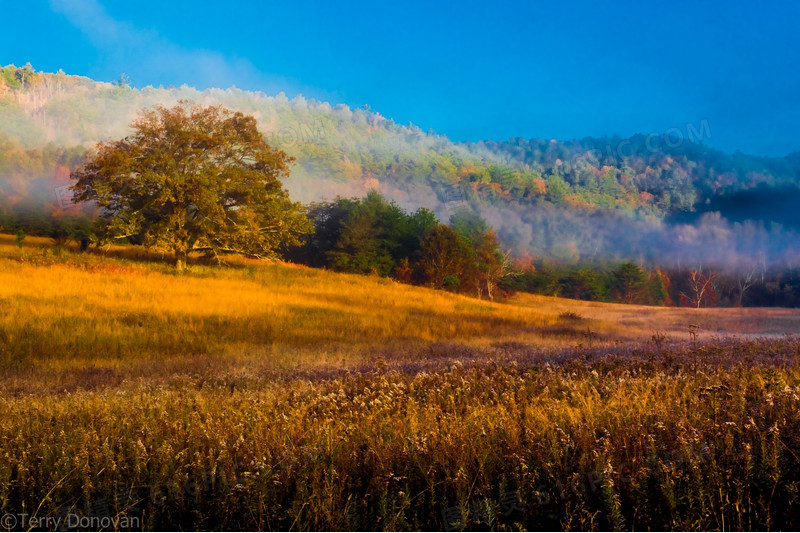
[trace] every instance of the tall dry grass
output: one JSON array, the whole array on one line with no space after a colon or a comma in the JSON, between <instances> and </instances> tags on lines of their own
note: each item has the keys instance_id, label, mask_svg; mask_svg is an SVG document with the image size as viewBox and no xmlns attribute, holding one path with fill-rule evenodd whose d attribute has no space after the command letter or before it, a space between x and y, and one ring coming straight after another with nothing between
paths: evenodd
<instances>
[{"instance_id":1,"label":"tall dry grass","mask_svg":"<svg viewBox=\"0 0 800 533\"><path fill-rule=\"evenodd\" d=\"M167 265L125 257L127 248L113 256L51 252L46 242L33 240L21 251L6 236L0 241L0 513L111 515L137 518L143 529L401 530L406 529L798 529L800 478L800 342L794 338L725 341L701 335L693 341L675 342L692 321L715 315L639 309L520 297L510 304L490 303L371 278L339 275L284 265L258 265L239 260L227 268L198 265L187 275L176 275ZM727 319L731 328L750 313Z\"/></svg>"},{"instance_id":2,"label":"tall dry grass","mask_svg":"<svg viewBox=\"0 0 800 533\"><path fill-rule=\"evenodd\" d=\"M195 265L189 275L176 274L168 264L136 261L106 255L55 253L46 247L46 241L36 239L22 250L17 250L9 235L0 240L0 342L4 342L0 363L3 367L91 365L117 365L127 362L181 356L234 355L249 352L265 353L311 351L344 345L350 352L381 345L454 340L469 343L513 337L549 339L551 345L570 345L581 326L560 321L556 312L545 309L504 305L399 284L387 279L338 274L282 264L264 265L240 260L229 268Z\"/></svg>"},{"instance_id":3,"label":"tall dry grass","mask_svg":"<svg viewBox=\"0 0 800 533\"><path fill-rule=\"evenodd\" d=\"M146 529L277 529L281 530L440 529L796 529L798 525L800 372L797 365L797 340L707 346L703 356L690 349L647 354L523 361L504 365L477 363L414 373L395 370L349 373L317 379L271 378L245 371L176 376L158 386L143 382L100 390L2 399L0 487L3 508L57 514L65 509L90 514L98 501L122 501L112 512L140 516ZM735 365L728 358L750 362Z\"/></svg>"}]
</instances>

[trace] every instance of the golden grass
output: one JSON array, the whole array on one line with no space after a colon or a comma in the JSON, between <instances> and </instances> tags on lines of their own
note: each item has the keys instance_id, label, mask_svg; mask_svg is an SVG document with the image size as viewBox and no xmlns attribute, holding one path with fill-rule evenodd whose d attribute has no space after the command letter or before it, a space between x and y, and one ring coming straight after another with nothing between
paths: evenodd
<instances>
[{"instance_id":1,"label":"golden grass","mask_svg":"<svg viewBox=\"0 0 800 533\"><path fill-rule=\"evenodd\" d=\"M117 248L105 256L67 252L55 257L46 239L26 239L24 250L17 249L12 236L0 234L0 341L5 345L0 362L5 367L69 368L90 365L123 366L155 359L210 356L239 357L251 355L281 365L287 361L308 363L359 364L382 352L398 352L436 342L453 342L481 347L510 341L551 348L593 344L597 346L647 339L659 331L676 340L690 338L689 324L698 323L700 335L775 333L800 329L800 312L785 310L716 310L666 309L583 302L531 295L517 295L508 303L494 303L397 283L387 279L333 273L285 264L267 264L234 258L232 268L197 265L186 275L176 274L166 263L133 261L123 256L142 253L134 248ZM564 313L575 313L583 320L564 319Z\"/></svg>"},{"instance_id":2,"label":"golden grass","mask_svg":"<svg viewBox=\"0 0 800 533\"><path fill-rule=\"evenodd\" d=\"M34 362L41 365L57 359L60 365L76 359L81 361L210 354L268 347L307 348L340 343L355 346L412 340L466 339L542 325L551 318L533 310L518 314L499 305L397 284L383 279L329 273L279 264L230 269L196 266L189 275L178 275L168 270L91 256L65 255L50 264L30 252L28 260L14 260L18 252L7 245L0 247L0 296L4 307L0 332L16 350L4 364Z\"/></svg>"},{"instance_id":3,"label":"golden grass","mask_svg":"<svg viewBox=\"0 0 800 533\"><path fill-rule=\"evenodd\" d=\"M510 303L521 307L546 308L560 312L574 312L586 318L603 323L605 327L600 331L629 341L640 340L651 337L653 333L660 332L676 340L687 340L692 338L689 326L694 323L698 326L697 335L698 339L723 336L742 336L753 337L776 336L800 332L800 312L796 309L774 308L673 308L591 302L520 293L511 298Z\"/></svg>"},{"instance_id":4,"label":"golden grass","mask_svg":"<svg viewBox=\"0 0 800 533\"><path fill-rule=\"evenodd\" d=\"M144 529L546 529L770 529L800 527L800 417L800 343L795 339L724 341L713 338L726 333L777 334L797 330L798 312L788 310L705 310L663 309L582 302L520 294L505 303L493 303L372 278L234 258L226 268L199 264L183 275L136 248L116 247L103 254L54 253L47 240L28 238L20 251L11 236L0 235L0 513L95 514L101 501L113 516L135 516Z\"/></svg>"}]
</instances>

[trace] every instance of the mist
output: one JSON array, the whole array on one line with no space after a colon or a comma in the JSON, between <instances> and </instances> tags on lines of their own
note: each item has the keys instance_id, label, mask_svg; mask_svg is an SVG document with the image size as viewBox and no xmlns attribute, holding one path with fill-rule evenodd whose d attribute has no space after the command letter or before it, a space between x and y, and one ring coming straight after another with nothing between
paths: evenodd
<instances>
[{"instance_id":1,"label":"mist","mask_svg":"<svg viewBox=\"0 0 800 533\"><path fill-rule=\"evenodd\" d=\"M505 185L506 175L524 185L540 179L550 190L562 160L546 154L534 161L522 160L491 144L464 145L411 125L399 125L377 113L319 101L231 89L198 90L188 86L133 89L122 83L105 83L59 73L51 75L36 73L22 91L0 86L0 151L5 163L0 169L0 195L4 209L46 209L69 213L81 212L65 200L70 170L82 162L82 154L99 142L121 138L129 133L129 125L142 110L156 105L171 106L185 100L204 105L220 104L255 117L268 142L298 159L285 185L293 199L305 203L332 200L337 197L361 197L373 188L406 209L430 208L445 223L456 210L466 208L478 212L495 229L504 245L515 255L528 254L547 257L565 264L633 260L643 265L710 266L732 269L751 269L753 264L793 267L798 265L798 237L795 226L771 223L770 201L749 212L746 203L736 199L734 212L720 199L673 217L660 215L658 209L609 209L553 202L548 196L524 196ZM606 168L619 154L585 153L575 149L572 160L565 160L574 168ZM642 176L651 171L644 158ZM549 150L552 142L538 144ZM573 144L553 148L562 151ZM720 212L734 213L730 219Z\"/></svg>"}]
</instances>

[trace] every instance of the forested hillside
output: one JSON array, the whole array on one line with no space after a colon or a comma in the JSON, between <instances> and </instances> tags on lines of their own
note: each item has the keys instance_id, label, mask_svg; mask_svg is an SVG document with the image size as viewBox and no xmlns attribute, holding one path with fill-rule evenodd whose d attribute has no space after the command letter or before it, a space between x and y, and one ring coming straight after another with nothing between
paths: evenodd
<instances>
[{"instance_id":1,"label":"forested hillside","mask_svg":"<svg viewBox=\"0 0 800 533\"><path fill-rule=\"evenodd\" d=\"M114 83L96 82L84 77L36 72L31 66L9 66L0 69L0 207L5 226L46 224L80 212L68 202L69 173L97 141L124 137L131 121L142 108L185 100L206 104L220 103L256 117L269 142L298 159L286 186L295 200L306 202L364 195L373 188L409 211L425 206L443 220L463 207L479 212L497 232L499 240L517 256L528 254L567 265L628 260L644 264L706 265L710 262L749 265L756 257L765 265L795 266L796 235L791 209L747 212L748 195L780 190L779 196L795 193L800 182L800 157L796 154L783 158L759 158L742 154L726 155L699 142L713 136L709 124L702 123L682 133L668 130L662 135L568 141L514 139L502 142L454 143L445 137L384 118L379 113L297 97L291 99L235 89L199 91L187 86L132 89L124 76ZM737 205L735 215L727 216L726 204Z\"/></svg>"}]
</instances>

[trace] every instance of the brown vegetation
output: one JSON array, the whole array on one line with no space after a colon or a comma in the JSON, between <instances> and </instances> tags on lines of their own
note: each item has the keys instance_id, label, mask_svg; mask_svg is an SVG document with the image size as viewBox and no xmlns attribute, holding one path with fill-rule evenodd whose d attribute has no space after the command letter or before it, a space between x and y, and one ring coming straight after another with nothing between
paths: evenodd
<instances>
[{"instance_id":1,"label":"brown vegetation","mask_svg":"<svg viewBox=\"0 0 800 533\"><path fill-rule=\"evenodd\" d=\"M12 235L0 237L0 443L0 512L53 516L65 513L137 517L145 529L401 530L406 529L795 529L799 527L800 343L795 337L754 338L796 328L798 312L783 310L666 309L601 304L519 294L507 304L491 303L373 278L233 259L228 267L194 265L188 273L177 275L169 265L126 258L135 249L113 248L105 254L52 253L46 241L29 237L20 251ZM749 334L734 341L715 337L736 331Z\"/></svg>"}]
</instances>

